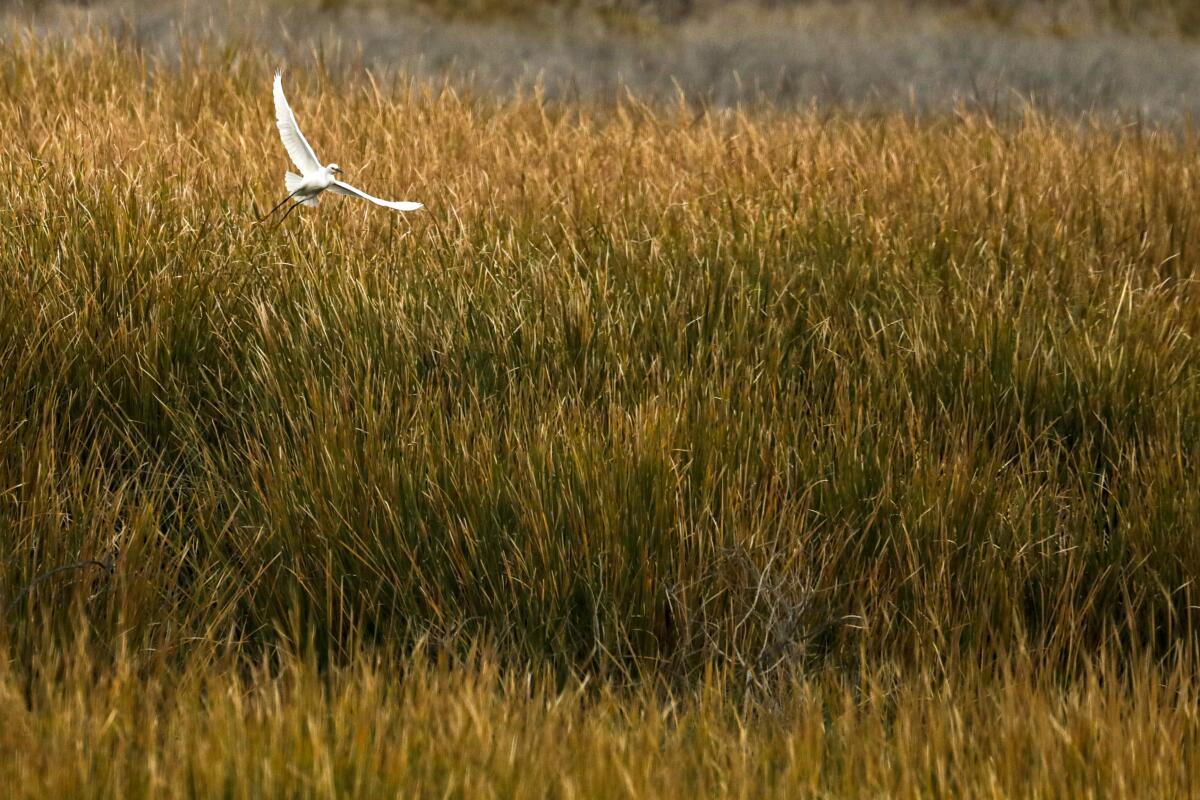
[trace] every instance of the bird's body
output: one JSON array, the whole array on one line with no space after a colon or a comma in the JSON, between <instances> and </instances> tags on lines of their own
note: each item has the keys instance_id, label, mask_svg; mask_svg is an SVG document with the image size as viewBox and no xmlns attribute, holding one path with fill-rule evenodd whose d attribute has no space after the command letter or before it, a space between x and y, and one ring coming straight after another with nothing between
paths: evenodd
<instances>
[{"instance_id":1,"label":"bird's body","mask_svg":"<svg viewBox=\"0 0 1200 800\"><path fill-rule=\"evenodd\" d=\"M283 91L281 73L276 72L274 82L274 101L277 125L281 139L291 159L301 174L288 172L284 178L288 196L271 211L268 216L290 200L296 200L295 204L285 212L285 217L298 205L316 206L318 196L326 191L360 198L384 207L400 211L416 211L424 206L420 203L405 201L386 201L368 194L335 178L343 170L335 163L322 165L300 130Z\"/></svg>"},{"instance_id":2,"label":"bird's body","mask_svg":"<svg viewBox=\"0 0 1200 800\"><path fill-rule=\"evenodd\" d=\"M289 193L299 201L315 206L317 195L333 186L336 181L333 169L329 166L325 166L315 171L303 176L290 172L285 174L285 185Z\"/></svg>"},{"instance_id":3,"label":"bird's body","mask_svg":"<svg viewBox=\"0 0 1200 800\"><path fill-rule=\"evenodd\" d=\"M298 187L303 194L318 194L327 189L335 183L334 172L328 165L314 172L304 176L296 176L300 179Z\"/></svg>"}]
</instances>

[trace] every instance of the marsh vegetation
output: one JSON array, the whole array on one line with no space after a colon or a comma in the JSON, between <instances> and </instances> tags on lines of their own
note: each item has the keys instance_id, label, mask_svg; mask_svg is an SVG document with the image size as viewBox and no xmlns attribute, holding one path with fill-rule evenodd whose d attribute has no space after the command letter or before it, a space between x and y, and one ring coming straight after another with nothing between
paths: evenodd
<instances>
[{"instance_id":1,"label":"marsh vegetation","mask_svg":"<svg viewBox=\"0 0 1200 800\"><path fill-rule=\"evenodd\" d=\"M975 107L947 116L579 100L571 103L317 66L289 72L289 94L315 146L333 142L349 177L426 202L427 212L408 218L332 198L274 228L252 224L277 198L286 161L272 129L269 54L197 44L168 61L93 31L68 43L14 38L0 57L0 365L0 600L0 782L12 796L784 796L1183 796L1199 777L1196 655L1200 432L1200 310L1196 274L1200 142L1187 132L1068 119L1033 110L998 119Z\"/></svg>"}]
</instances>

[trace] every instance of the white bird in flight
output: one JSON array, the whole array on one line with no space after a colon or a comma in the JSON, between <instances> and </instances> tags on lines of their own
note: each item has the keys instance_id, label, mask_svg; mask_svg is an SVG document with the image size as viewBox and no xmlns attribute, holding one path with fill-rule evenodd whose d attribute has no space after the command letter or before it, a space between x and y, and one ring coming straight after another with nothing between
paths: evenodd
<instances>
[{"instance_id":1,"label":"white bird in flight","mask_svg":"<svg viewBox=\"0 0 1200 800\"><path fill-rule=\"evenodd\" d=\"M357 197L384 207L404 212L421 209L424 205L417 202L385 200L372 196L334 177L343 171L337 163L322 165L300 130L283 91L281 73L277 71L274 80L274 101L277 125L283 143L291 159L300 171L300 175L290 172L285 174L285 184L288 195L261 219L267 218L290 200L297 200L284 214L280 221L299 205L317 206L317 196L327 190L339 194Z\"/></svg>"}]
</instances>

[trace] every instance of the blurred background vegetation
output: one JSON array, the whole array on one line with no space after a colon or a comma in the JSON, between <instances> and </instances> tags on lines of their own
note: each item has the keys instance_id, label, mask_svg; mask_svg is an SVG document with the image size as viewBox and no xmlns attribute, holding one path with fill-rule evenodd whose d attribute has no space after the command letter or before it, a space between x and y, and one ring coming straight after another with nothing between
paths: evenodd
<instances>
[{"instance_id":1,"label":"blurred background vegetation","mask_svg":"<svg viewBox=\"0 0 1200 800\"><path fill-rule=\"evenodd\" d=\"M816 107L866 113L940 114L968 109L993 115L1018 112L1029 106L1067 116L1105 116L1118 123L1185 125L1200 113L1200 48L1194 40L1200 27L1200 4L1191 0L1075 0L1055 2L1028 0L847 0L751 0L726 4L707 0L462 0L250 0L238 4L227 0L94 0L84 3L20 0L1 5L0 15L38 36L68 40L83 28L108 30L127 47L175 60L185 39L230 48L231 58L249 50L271 52L281 64L403 75L421 80L445 81L504 98L537 92L549 101L618 103L630 92L643 101L673 103L682 96L697 107Z\"/></svg>"},{"instance_id":2,"label":"blurred background vegetation","mask_svg":"<svg viewBox=\"0 0 1200 800\"><path fill-rule=\"evenodd\" d=\"M589 12L603 15L651 17L661 20L678 20L689 16L719 13L734 5L775 10L793 8L847 5L875 6L892 10L910 11L927 9L963 13L984 20L1006 24L1048 21L1066 31L1079 22L1103 22L1125 30L1175 31L1191 35L1197 32L1200 21L1200 3L1195 0L868 0L864 2L832 3L828 0L743 0L733 3L722 0L319 0L321 7L329 9L355 4L363 5L378 4L397 6L420 5L450 16L534 16L550 10L572 12Z\"/></svg>"}]
</instances>

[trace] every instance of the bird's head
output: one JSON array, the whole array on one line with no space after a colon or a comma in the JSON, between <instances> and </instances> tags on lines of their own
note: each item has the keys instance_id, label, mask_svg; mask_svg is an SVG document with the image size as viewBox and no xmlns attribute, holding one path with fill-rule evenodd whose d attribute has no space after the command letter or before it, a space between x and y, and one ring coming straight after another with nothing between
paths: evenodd
<instances>
[{"instance_id":1,"label":"bird's head","mask_svg":"<svg viewBox=\"0 0 1200 800\"><path fill-rule=\"evenodd\" d=\"M330 163L327 168L331 173L336 174L341 174L343 171L338 164L334 163Z\"/></svg>"}]
</instances>

